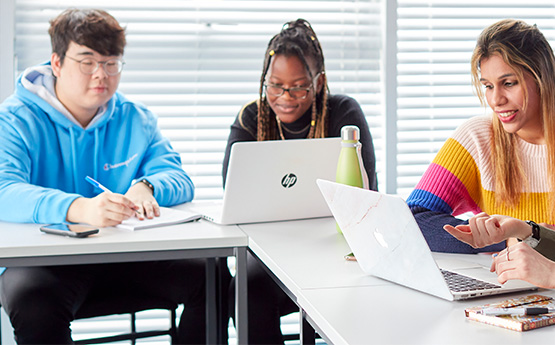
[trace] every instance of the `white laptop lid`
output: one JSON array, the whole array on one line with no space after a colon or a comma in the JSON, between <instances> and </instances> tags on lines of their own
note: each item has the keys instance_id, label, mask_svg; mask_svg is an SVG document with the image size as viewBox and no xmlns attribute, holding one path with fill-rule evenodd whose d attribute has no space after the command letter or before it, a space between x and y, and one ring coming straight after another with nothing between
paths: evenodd
<instances>
[{"instance_id":1,"label":"white laptop lid","mask_svg":"<svg viewBox=\"0 0 555 345\"><path fill-rule=\"evenodd\" d=\"M363 270L367 273L393 282L449 300L477 297L474 293L461 293L453 294L449 289L426 241L405 201L400 197L343 185L328 181L317 180L319 187L356 258ZM494 273L489 272L489 268L466 261L443 260L449 267L443 267L459 273L493 283L498 284ZM508 281L503 288L481 292L481 294L495 294L527 289L535 289L533 285L520 281Z\"/></svg>"},{"instance_id":2,"label":"white laptop lid","mask_svg":"<svg viewBox=\"0 0 555 345\"><path fill-rule=\"evenodd\" d=\"M314 139L238 142L232 146L222 205L204 213L205 218L221 224L236 224L288 220L332 216L316 184L317 178L335 180L338 158L341 147L341 138Z\"/></svg>"}]
</instances>

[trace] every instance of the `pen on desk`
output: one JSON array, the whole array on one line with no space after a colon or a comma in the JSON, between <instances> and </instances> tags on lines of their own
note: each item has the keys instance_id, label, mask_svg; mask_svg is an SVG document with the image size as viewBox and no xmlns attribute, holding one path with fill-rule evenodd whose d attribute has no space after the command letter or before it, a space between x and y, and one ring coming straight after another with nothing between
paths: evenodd
<instances>
[{"instance_id":1,"label":"pen on desk","mask_svg":"<svg viewBox=\"0 0 555 345\"><path fill-rule=\"evenodd\" d=\"M495 316L504 315L537 315L551 313L555 313L555 308L535 307L529 307L527 308L487 308L477 311L478 314L487 315L497 315Z\"/></svg>"},{"instance_id":2,"label":"pen on desk","mask_svg":"<svg viewBox=\"0 0 555 345\"><path fill-rule=\"evenodd\" d=\"M86 176L85 178L87 182L88 182L94 186L108 193L112 193L108 188L104 186L94 179L89 176Z\"/></svg>"},{"instance_id":3,"label":"pen on desk","mask_svg":"<svg viewBox=\"0 0 555 345\"><path fill-rule=\"evenodd\" d=\"M94 179L89 176L86 176L85 178L87 182L88 182L94 186L108 193L112 193L108 188L104 186ZM144 217L142 213L137 210L135 210L137 217L138 218L142 220Z\"/></svg>"}]
</instances>

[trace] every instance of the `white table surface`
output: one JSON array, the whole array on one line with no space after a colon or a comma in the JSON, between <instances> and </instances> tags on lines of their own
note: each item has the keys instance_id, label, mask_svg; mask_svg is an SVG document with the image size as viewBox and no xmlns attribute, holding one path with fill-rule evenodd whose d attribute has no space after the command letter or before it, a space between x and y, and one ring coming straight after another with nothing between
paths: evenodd
<instances>
[{"instance_id":1,"label":"white table surface","mask_svg":"<svg viewBox=\"0 0 555 345\"><path fill-rule=\"evenodd\" d=\"M72 238L42 233L39 229L40 224L21 224L0 222L0 258L14 258L28 256L35 256L111 253L120 253L142 251L176 250L189 249L237 247L244 246L248 244L246 235L236 226L220 226L204 220L156 228L132 231L113 227L100 229L99 234L83 238ZM186 203L173 207L177 209L189 210L192 203Z\"/></svg>"},{"instance_id":2,"label":"white table surface","mask_svg":"<svg viewBox=\"0 0 555 345\"><path fill-rule=\"evenodd\" d=\"M388 285L304 290L298 298L298 302L317 326L318 330L325 334L325 338L335 345L346 344L364 344L368 343L379 344L474 344L551 344L555 338L555 327L547 327L525 332L518 332L466 319L464 309L470 307L536 293L555 296L555 290L546 290L494 296L463 301L448 301L394 284Z\"/></svg>"},{"instance_id":3,"label":"white table surface","mask_svg":"<svg viewBox=\"0 0 555 345\"><path fill-rule=\"evenodd\" d=\"M138 230L134 231L116 228L102 228L98 234L84 238L73 238L42 233L38 224L21 224L0 222L0 266L2 258L16 258L30 256L34 257L58 255L114 253L179 250L188 249L238 247L247 245L247 237L237 226L221 226L202 220L200 221L155 228Z\"/></svg>"},{"instance_id":4,"label":"white table surface","mask_svg":"<svg viewBox=\"0 0 555 345\"><path fill-rule=\"evenodd\" d=\"M268 268L295 294L305 289L382 285L388 283L380 279L365 274L356 262L344 260L344 257L350 250L343 236L336 231L334 218L330 217L302 220L266 223L244 224L238 226L248 235L250 250L257 255Z\"/></svg>"},{"instance_id":5,"label":"white table surface","mask_svg":"<svg viewBox=\"0 0 555 345\"><path fill-rule=\"evenodd\" d=\"M464 308L529 294L540 293L555 296L555 290L534 291L452 302L382 280L365 274L356 263L344 260L343 256L351 251L343 236L336 231L333 217L307 220L239 225L249 238L249 247L294 296L298 305L305 311L310 322L325 339L334 344L492 344L518 344L551 343L555 336L555 326L522 333L466 320L464 313ZM453 256L488 266L491 261L490 255L433 254L437 257Z\"/></svg>"},{"instance_id":6,"label":"white table surface","mask_svg":"<svg viewBox=\"0 0 555 345\"><path fill-rule=\"evenodd\" d=\"M192 258L211 258L225 256L237 256L237 283L236 305L238 336L238 343L246 343L247 328L246 301L246 277L246 247L248 243L246 235L236 226L220 226L204 220L199 221L135 231L116 228L101 228L99 234L83 238L74 238L42 233L39 224L23 224L0 222L0 267L20 266L77 264L105 262L120 262ZM187 208L180 204L177 208Z\"/></svg>"}]
</instances>

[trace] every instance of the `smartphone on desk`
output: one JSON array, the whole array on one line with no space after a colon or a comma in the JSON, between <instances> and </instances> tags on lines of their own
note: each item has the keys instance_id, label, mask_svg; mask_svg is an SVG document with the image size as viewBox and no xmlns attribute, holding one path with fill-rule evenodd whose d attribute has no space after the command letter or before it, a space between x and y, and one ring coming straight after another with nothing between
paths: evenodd
<instances>
[{"instance_id":1,"label":"smartphone on desk","mask_svg":"<svg viewBox=\"0 0 555 345\"><path fill-rule=\"evenodd\" d=\"M45 233L53 234L72 237L82 238L99 232L98 228L92 226L81 224L73 224L59 223L57 224L52 224L41 226L40 230Z\"/></svg>"}]
</instances>

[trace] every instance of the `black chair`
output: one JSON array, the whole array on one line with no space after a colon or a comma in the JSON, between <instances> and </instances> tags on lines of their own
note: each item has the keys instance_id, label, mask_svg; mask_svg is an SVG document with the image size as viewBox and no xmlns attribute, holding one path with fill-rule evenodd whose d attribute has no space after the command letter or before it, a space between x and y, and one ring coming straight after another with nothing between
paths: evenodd
<instances>
[{"instance_id":1,"label":"black chair","mask_svg":"<svg viewBox=\"0 0 555 345\"><path fill-rule=\"evenodd\" d=\"M76 319L90 318L115 314L131 314L131 331L127 333L110 336L86 339L75 341L75 344L97 344L129 340L134 345L137 339L166 335L169 335L173 343L177 331L176 322L176 310L178 306L174 303L162 301L146 301L141 298L137 298L134 302L134 306L131 310L116 300L100 300L93 303L87 303L78 311ZM165 309L170 311L170 328L163 330L155 330L139 332L136 331L136 313L140 311L152 309ZM1 331L0 333L0 344L2 344Z\"/></svg>"},{"instance_id":2,"label":"black chair","mask_svg":"<svg viewBox=\"0 0 555 345\"><path fill-rule=\"evenodd\" d=\"M99 292L88 297L76 314L76 319L80 319L118 314L131 314L131 332L112 336L75 341L75 344L95 344L129 340L134 344L136 339L165 335L169 335L173 343L177 335L176 314L177 304L168 300L154 299L127 291L121 291L115 286L108 292ZM216 297L217 318L212 320L218 324L215 344L227 344L228 338L227 295L227 291L231 277L227 268L227 258L223 257L212 261L213 265L207 265L207 275L215 274L215 281L209 284L208 290L213 289ZM153 309L164 309L170 311L170 329L136 332L136 312ZM125 302L119 297L113 296L125 296ZM211 269L215 270L210 274Z\"/></svg>"},{"instance_id":3,"label":"black chair","mask_svg":"<svg viewBox=\"0 0 555 345\"><path fill-rule=\"evenodd\" d=\"M138 339L165 335L169 335L172 343L174 342L177 334L176 315L177 304L168 300L159 299L154 300L148 297L114 287L107 293L94 294L88 297L76 314L76 320L81 319L120 314L130 314L131 320L131 332L110 336L78 340L74 344L96 344L130 340L134 345ZM216 344L227 344L228 336L227 291L231 277L227 268L227 257L214 259L215 265L207 265L207 271L209 266L216 270L215 283L212 278L212 283L215 290L218 317L214 320L218 325ZM170 329L136 332L136 312L154 309L162 309L170 311ZM0 345L2 344L1 329L0 330ZM120 298L125 295L125 299Z\"/></svg>"},{"instance_id":4,"label":"black chair","mask_svg":"<svg viewBox=\"0 0 555 345\"><path fill-rule=\"evenodd\" d=\"M158 300L150 300L142 296L137 296L127 295L125 298L125 303L121 303L121 298L110 297L106 298L98 298L92 297L87 299L76 315L76 319L80 319L119 314L131 314L131 331L127 333L110 336L96 338L86 339L75 341L75 344L96 344L130 340L132 344L135 344L137 339L165 335L169 335L172 340L172 344L177 333L176 320L176 310L178 305L170 301ZM170 329L137 332L136 327L136 313L142 311L153 309L164 309L170 311Z\"/></svg>"}]
</instances>

